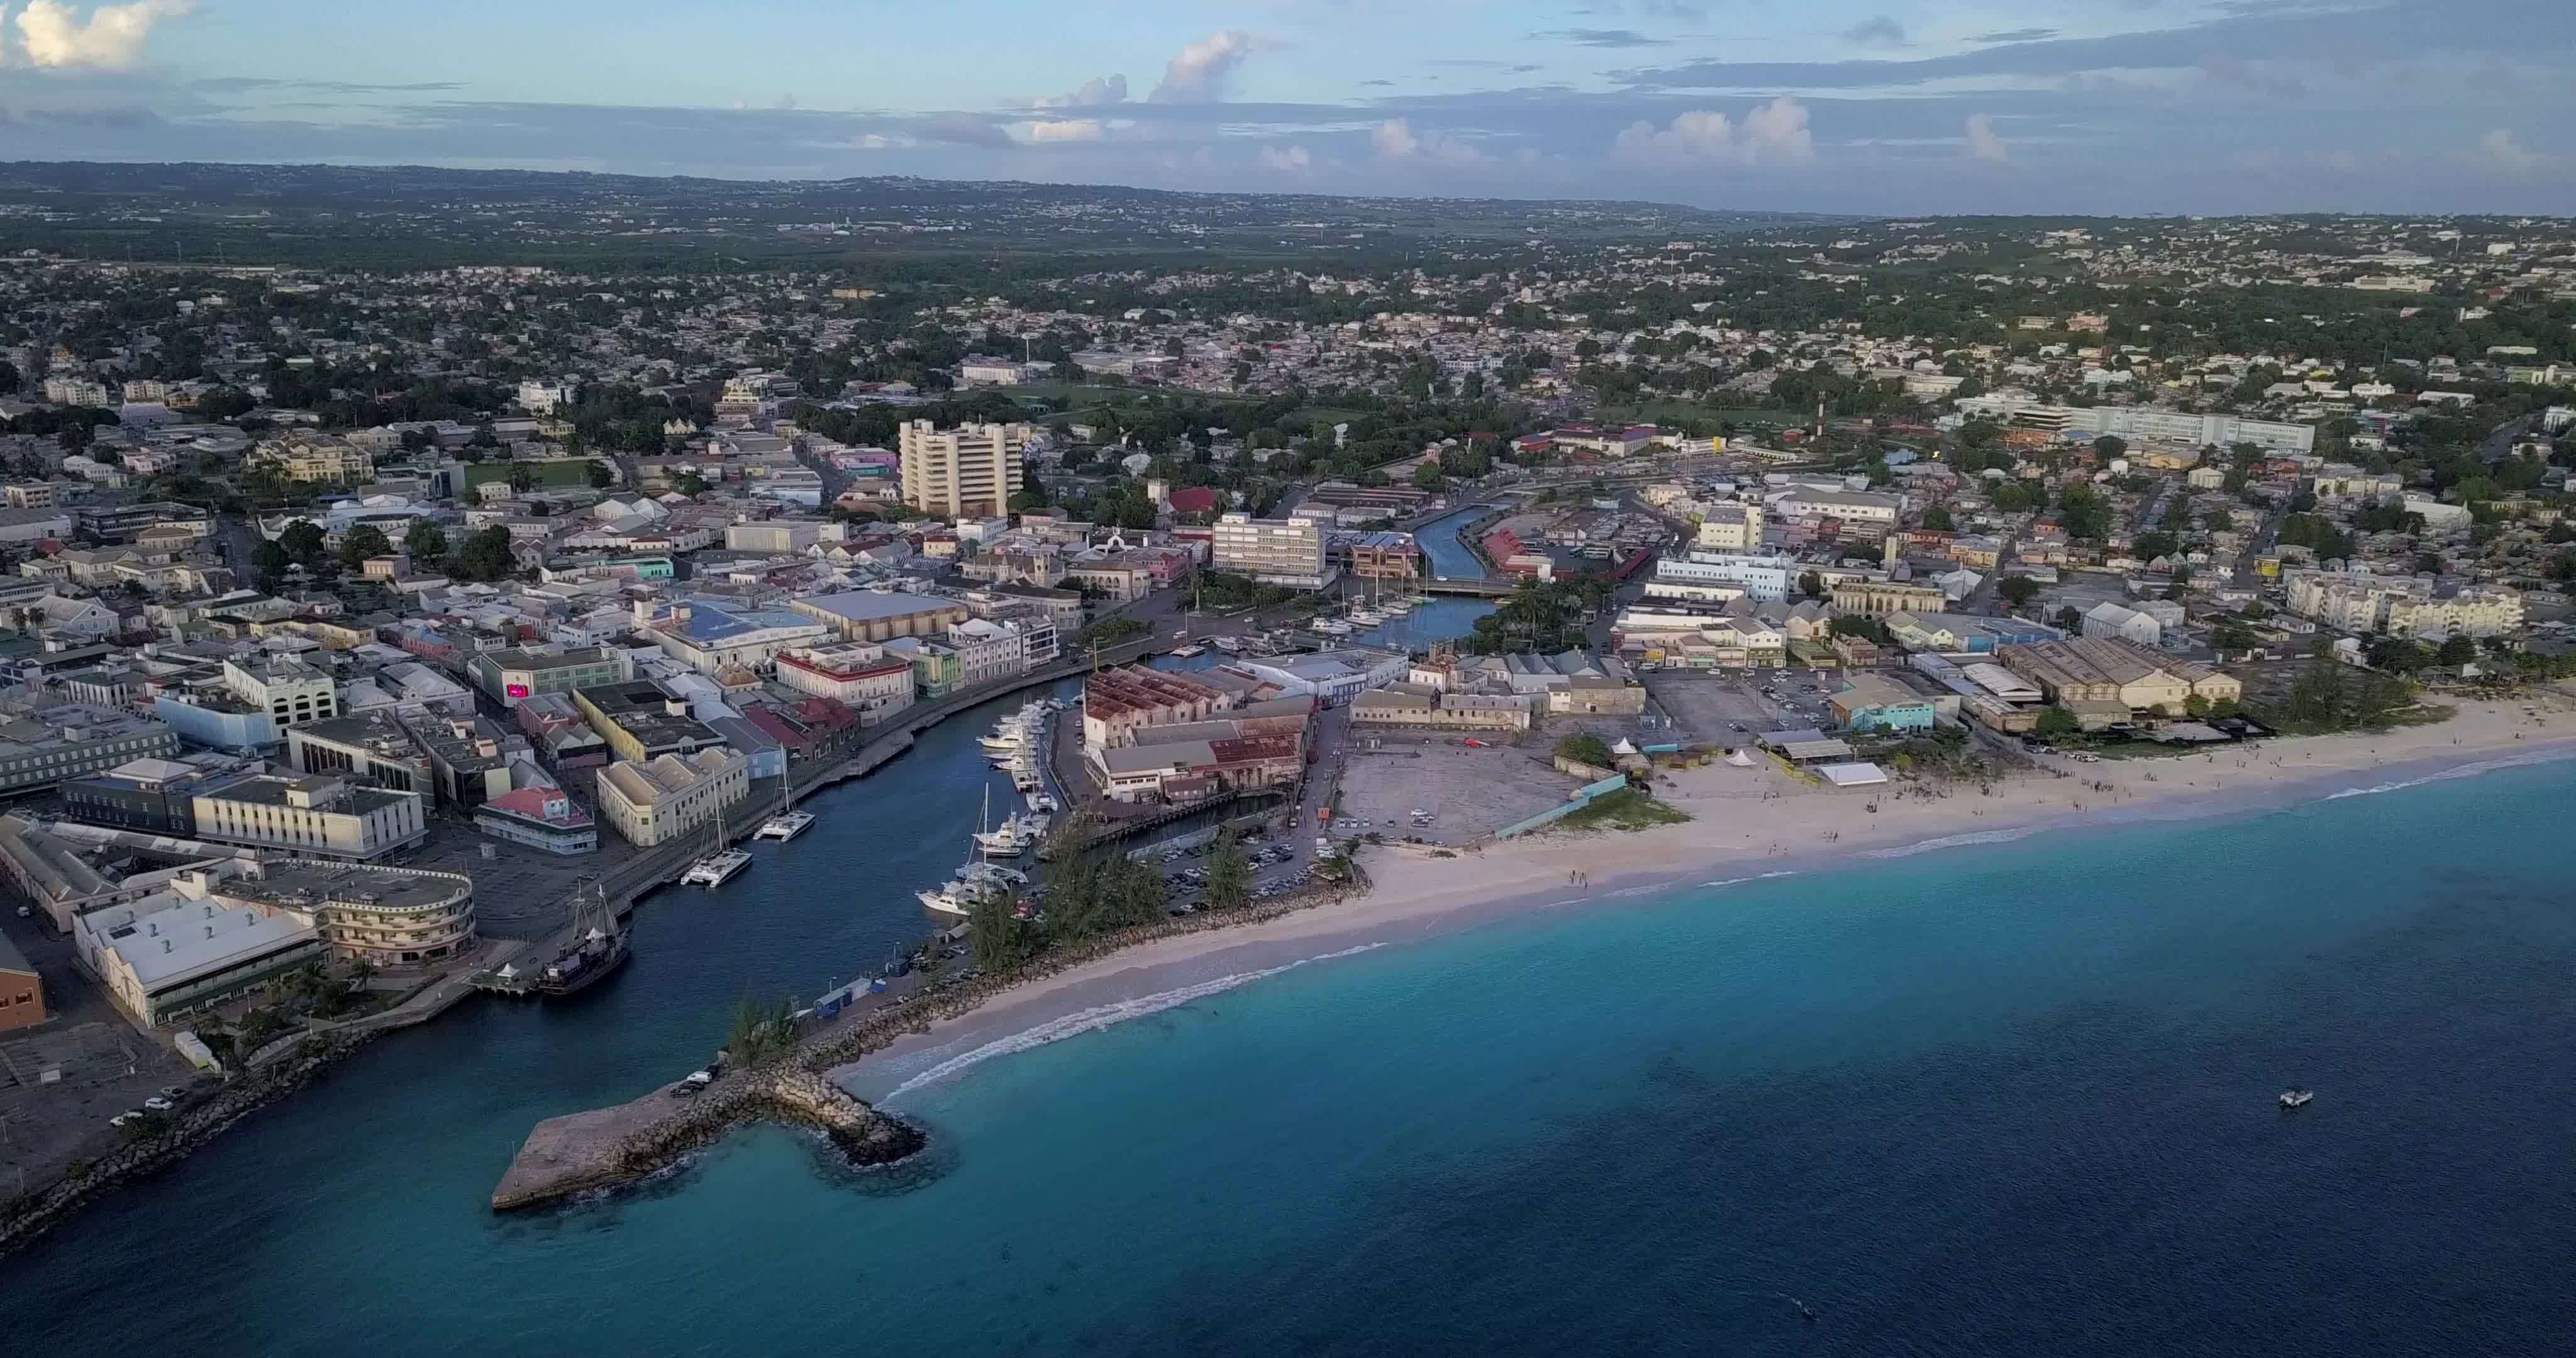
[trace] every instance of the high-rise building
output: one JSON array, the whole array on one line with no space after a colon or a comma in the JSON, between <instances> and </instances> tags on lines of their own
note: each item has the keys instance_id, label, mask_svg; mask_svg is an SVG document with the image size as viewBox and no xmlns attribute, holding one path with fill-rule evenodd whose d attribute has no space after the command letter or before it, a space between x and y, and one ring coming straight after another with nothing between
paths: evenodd
<instances>
[{"instance_id":1,"label":"high-rise building","mask_svg":"<svg viewBox=\"0 0 2576 1358\"><path fill-rule=\"evenodd\" d=\"M904 503L923 512L951 517L1004 515L1021 482L1023 452L1034 431L1028 424L978 424L942 431L924 420L907 422L900 427L901 487Z\"/></svg>"},{"instance_id":2,"label":"high-rise building","mask_svg":"<svg viewBox=\"0 0 2576 1358\"><path fill-rule=\"evenodd\" d=\"M1310 518L1256 519L1241 513L1226 513L1213 526L1211 568L1250 576L1259 582L1298 589L1319 590L1329 586L1336 576L1327 559L1325 526Z\"/></svg>"}]
</instances>

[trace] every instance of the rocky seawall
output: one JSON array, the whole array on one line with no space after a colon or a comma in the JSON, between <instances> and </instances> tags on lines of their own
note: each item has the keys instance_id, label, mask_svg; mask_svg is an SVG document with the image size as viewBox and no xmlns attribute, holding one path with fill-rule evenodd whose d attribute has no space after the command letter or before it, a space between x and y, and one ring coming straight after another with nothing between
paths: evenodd
<instances>
[{"instance_id":1,"label":"rocky seawall","mask_svg":"<svg viewBox=\"0 0 2576 1358\"><path fill-rule=\"evenodd\" d=\"M306 1038L288 1054L237 1075L216 1093L182 1110L155 1135L131 1142L91 1162L74 1164L59 1180L0 1203L0 1255L22 1246L71 1215L88 1202L131 1181L168 1168L251 1113L301 1087L329 1065L378 1034L371 1030L351 1030Z\"/></svg>"},{"instance_id":2,"label":"rocky seawall","mask_svg":"<svg viewBox=\"0 0 2576 1358\"><path fill-rule=\"evenodd\" d=\"M1269 902L1252 909L1171 918L1044 954L1027 969L932 990L902 1004L826 1023L804 1036L788 1061L762 1071L724 1075L693 1097L674 1098L669 1084L627 1104L547 1119L534 1128L492 1194L492 1209L509 1212L638 1182L751 1121L769 1121L821 1130L858 1164L887 1164L910 1156L926 1143L921 1131L845 1093L824 1074L940 1021L967 1013L1035 979L1101 961L1142 943L1274 919L1367 885L1355 872L1355 882L1343 891Z\"/></svg>"},{"instance_id":3,"label":"rocky seawall","mask_svg":"<svg viewBox=\"0 0 2576 1358\"><path fill-rule=\"evenodd\" d=\"M869 1107L808 1070L789 1068L725 1075L691 1098L677 1098L668 1085L628 1104L548 1119L535 1128L492 1193L494 1211L523 1209L634 1182L719 1139L744 1122L767 1121L820 1130L856 1164L890 1163L910 1155L924 1144L920 1132Z\"/></svg>"}]
</instances>

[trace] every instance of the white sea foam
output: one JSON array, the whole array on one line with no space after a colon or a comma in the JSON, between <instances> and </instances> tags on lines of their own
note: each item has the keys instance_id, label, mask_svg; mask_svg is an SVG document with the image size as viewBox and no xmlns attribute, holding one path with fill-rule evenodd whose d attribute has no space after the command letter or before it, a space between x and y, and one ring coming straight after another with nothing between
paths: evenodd
<instances>
[{"instance_id":1,"label":"white sea foam","mask_svg":"<svg viewBox=\"0 0 2576 1358\"><path fill-rule=\"evenodd\" d=\"M1373 942L1269 968L1233 974L1160 993L1113 1002L1063 1015L1024 1031L986 1043L941 1062L902 1082L877 1102L885 1105L916 1089L947 1078L985 1062L1178 1007L1315 962L1335 960L1371 951L1385 944Z\"/></svg>"},{"instance_id":2,"label":"white sea foam","mask_svg":"<svg viewBox=\"0 0 2576 1358\"><path fill-rule=\"evenodd\" d=\"M2333 800L2391 792L2438 782L2477 776L2494 771L2560 761L2567 757L2564 751L2540 750L2526 754L2461 765L2414 778L2387 782L2371 786L2344 789L2331 794L2324 800Z\"/></svg>"},{"instance_id":3,"label":"white sea foam","mask_svg":"<svg viewBox=\"0 0 2576 1358\"><path fill-rule=\"evenodd\" d=\"M1793 870L1775 870L1751 876L1714 880L1702 883L1702 887L1713 888L1727 887L1751 882L1790 877L1798 874Z\"/></svg>"},{"instance_id":4,"label":"white sea foam","mask_svg":"<svg viewBox=\"0 0 2576 1358\"><path fill-rule=\"evenodd\" d=\"M1900 858L1948 848L2014 842L2037 832L2038 827L2017 828L1937 837L1905 845L1870 851L1861 856L1870 858Z\"/></svg>"}]
</instances>

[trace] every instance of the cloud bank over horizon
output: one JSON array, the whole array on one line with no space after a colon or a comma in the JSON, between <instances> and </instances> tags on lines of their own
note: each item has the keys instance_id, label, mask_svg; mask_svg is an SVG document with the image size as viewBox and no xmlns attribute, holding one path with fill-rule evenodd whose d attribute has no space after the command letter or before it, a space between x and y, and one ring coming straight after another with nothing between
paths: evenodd
<instances>
[{"instance_id":1,"label":"cloud bank over horizon","mask_svg":"<svg viewBox=\"0 0 2576 1358\"><path fill-rule=\"evenodd\" d=\"M682 41L604 0L566 0L523 15L315 12L302 0L0 1L0 155L9 158L421 164L780 179L885 174L1361 194L1641 199L1773 210L2107 214L2295 211L2576 213L2576 120L2553 54L2576 49L2576 6L2557 0L1984 0L1976 6L1816 0L1793 11L1762 0L1404 0L1363 7L1334 0L1144 1L1112 23L1025 0L967 0L922 12L854 16L828 0L736 0L723 27Z\"/></svg>"}]
</instances>

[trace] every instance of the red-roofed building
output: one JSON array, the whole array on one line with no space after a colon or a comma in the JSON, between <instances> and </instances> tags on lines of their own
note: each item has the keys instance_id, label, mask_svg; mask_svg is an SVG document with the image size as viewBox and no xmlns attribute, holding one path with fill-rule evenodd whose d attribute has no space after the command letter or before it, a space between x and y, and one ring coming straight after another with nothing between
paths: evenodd
<instances>
[{"instance_id":1,"label":"red-roofed building","mask_svg":"<svg viewBox=\"0 0 2576 1358\"><path fill-rule=\"evenodd\" d=\"M500 839L564 856L596 852L598 842L595 818L560 788L531 787L514 790L486 800L474 809L477 829Z\"/></svg>"},{"instance_id":2,"label":"red-roofed building","mask_svg":"<svg viewBox=\"0 0 2576 1358\"><path fill-rule=\"evenodd\" d=\"M1172 512L1186 514L1201 514L1214 511L1220 502L1220 491L1211 487L1189 487L1170 492L1168 499Z\"/></svg>"}]
</instances>

